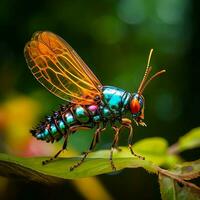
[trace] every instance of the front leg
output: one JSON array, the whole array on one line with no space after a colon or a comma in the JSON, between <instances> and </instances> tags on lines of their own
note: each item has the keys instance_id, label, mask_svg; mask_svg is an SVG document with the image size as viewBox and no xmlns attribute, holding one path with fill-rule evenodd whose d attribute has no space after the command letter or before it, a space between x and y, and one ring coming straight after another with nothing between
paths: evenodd
<instances>
[{"instance_id":1,"label":"front leg","mask_svg":"<svg viewBox=\"0 0 200 200\"><path fill-rule=\"evenodd\" d=\"M128 145L128 147L130 150L131 154L139 158L140 159L144 160L145 159L144 157L137 154L133 151L132 146L133 133L133 129L131 120L127 118L122 118L122 127L125 127L129 129Z\"/></svg>"}]
</instances>

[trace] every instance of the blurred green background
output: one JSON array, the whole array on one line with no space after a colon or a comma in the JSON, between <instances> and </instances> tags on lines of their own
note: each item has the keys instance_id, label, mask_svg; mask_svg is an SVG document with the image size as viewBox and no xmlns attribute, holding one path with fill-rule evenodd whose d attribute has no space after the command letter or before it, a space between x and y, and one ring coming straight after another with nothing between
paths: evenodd
<instances>
[{"instance_id":1,"label":"blurred green background","mask_svg":"<svg viewBox=\"0 0 200 200\"><path fill-rule=\"evenodd\" d=\"M199 120L199 104L200 100L199 89L199 41L199 5L193 0L151 0L147 1L141 0L123 0L119 1L109 0L94 1L68 0L47 1L1 0L0 11L0 112L0 151L22 156L51 155L55 150L55 146L36 141L29 133L29 129L45 116L56 110L63 101L52 95L37 82L28 69L23 54L24 45L31 37L34 32L40 30L48 30L54 32L64 38L79 54L101 81L105 85L114 85L132 92L136 91L142 78L150 49L155 49L151 62L154 72L163 69L168 70L166 74L151 83L144 93L146 102L145 117L148 128L139 127L135 128L134 142L147 137L160 136L166 138L171 145L182 135L191 129L200 125ZM127 169L116 175L102 175L98 178L109 194L115 199L160 199L159 188L156 177L147 173L141 169L129 170ZM0 199L7 199L47 199L77 199L85 199L76 187L70 182L61 185L47 186L29 182L0 179ZM92 131L77 133L70 138L69 145L72 149L80 152L87 149L91 140ZM108 148L112 141L113 135L111 130L107 130L97 148ZM197 158L197 152L188 152L183 155L188 161ZM127 131L120 138L120 145L127 145ZM91 194L93 189L91 184Z\"/></svg>"}]
</instances>

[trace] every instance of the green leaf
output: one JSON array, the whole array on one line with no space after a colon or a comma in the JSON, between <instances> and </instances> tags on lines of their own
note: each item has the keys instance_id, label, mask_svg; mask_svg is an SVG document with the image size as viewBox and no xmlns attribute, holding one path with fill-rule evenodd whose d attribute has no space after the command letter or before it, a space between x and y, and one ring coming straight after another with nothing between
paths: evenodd
<instances>
[{"instance_id":1,"label":"green leaf","mask_svg":"<svg viewBox=\"0 0 200 200\"><path fill-rule=\"evenodd\" d=\"M159 175L159 179L161 194L163 200L180 200L187 200L200 199L200 188L192 183L184 180L189 180L197 178L200 176L200 160L195 161L191 162L186 162L178 165L173 169L170 171L165 170L158 167Z\"/></svg>"},{"instance_id":2,"label":"green leaf","mask_svg":"<svg viewBox=\"0 0 200 200\"><path fill-rule=\"evenodd\" d=\"M148 138L141 140L133 145L133 149L137 152L142 152L140 153L144 156L146 160L149 160L158 165L161 165L165 163L168 155L167 154L168 143L164 138L158 137L154 137L152 138Z\"/></svg>"},{"instance_id":3,"label":"green leaf","mask_svg":"<svg viewBox=\"0 0 200 200\"><path fill-rule=\"evenodd\" d=\"M0 154L0 175L8 177L19 177L34 180L40 182L54 182L61 181L58 179L74 179L93 176L101 174L109 173L113 172L110 163L109 158L110 150L104 150L106 151L95 152L90 155L83 164L74 170L70 172L70 167L77 163L80 159L80 157L69 158L65 158L61 157L44 166L40 163L44 160L49 158L34 157L32 158L22 158L4 154ZM151 162L146 160L142 160L130 154L129 150L126 148L122 148L122 151L119 152L115 151L114 156L114 162L118 171L125 168L131 168L142 167L148 171L156 173L155 165ZM121 157L121 153L127 156L125 157Z\"/></svg>"},{"instance_id":4,"label":"green leaf","mask_svg":"<svg viewBox=\"0 0 200 200\"><path fill-rule=\"evenodd\" d=\"M161 174L159 174L160 191L161 191L162 200L196 200L200 199L200 193L198 190L191 187L185 185L179 184L173 179Z\"/></svg>"},{"instance_id":5,"label":"green leaf","mask_svg":"<svg viewBox=\"0 0 200 200\"><path fill-rule=\"evenodd\" d=\"M10 155L0 154L0 174L4 176L18 176L44 182L47 181L47 182L58 181L52 177L67 179L73 179L86 177L93 176L101 174L113 172L111 166L109 159L110 155L110 150L101 150L89 154L89 155L85 162L81 166L70 172L69 168L79 161L81 157L66 158L62 157L44 166L40 163L44 160L49 158L34 157L36 158L23 158L15 157ZM132 168L141 167L148 171L156 173L157 171L155 167L156 164L162 164L165 160L166 155L168 146L166 141L162 138L148 138L150 139L145 139L133 145L133 150L138 154L145 157L145 160L142 160L132 155L127 147L120 147L121 151L114 150L113 159L116 166L117 170L121 170L128 167Z\"/></svg>"},{"instance_id":6,"label":"green leaf","mask_svg":"<svg viewBox=\"0 0 200 200\"><path fill-rule=\"evenodd\" d=\"M133 145L134 150L137 152L141 152L141 153L145 158L145 159L149 160L158 165L161 166L161 165L166 167L169 168L173 167L175 164L180 163L182 162L180 157L178 155L170 154L168 148L168 143L164 138L158 137L151 137L153 138L148 138L141 140Z\"/></svg>"},{"instance_id":7,"label":"green leaf","mask_svg":"<svg viewBox=\"0 0 200 200\"><path fill-rule=\"evenodd\" d=\"M200 127L193 129L189 132L183 136L178 140L178 148L179 152L186 150L195 148L200 147Z\"/></svg>"},{"instance_id":8,"label":"green leaf","mask_svg":"<svg viewBox=\"0 0 200 200\"><path fill-rule=\"evenodd\" d=\"M187 162L177 165L176 168L172 171L180 177L185 180L189 180L200 177L200 159L195 161L189 162Z\"/></svg>"},{"instance_id":9,"label":"green leaf","mask_svg":"<svg viewBox=\"0 0 200 200\"><path fill-rule=\"evenodd\" d=\"M160 174L159 177L160 188L161 194L163 200L174 200L176 199L175 194L175 192L174 183L172 179L168 177L166 177Z\"/></svg>"}]
</instances>

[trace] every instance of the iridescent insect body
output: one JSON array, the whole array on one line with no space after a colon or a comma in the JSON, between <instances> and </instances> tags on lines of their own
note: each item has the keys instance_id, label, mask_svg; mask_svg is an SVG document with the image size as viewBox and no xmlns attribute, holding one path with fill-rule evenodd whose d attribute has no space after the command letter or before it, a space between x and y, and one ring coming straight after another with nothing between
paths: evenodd
<instances>
[{"instance_id":1,"label":"iridescent insect body","mask_svg":"<svg viewBox=\"0 0 200 200\"><path fill-rule=\"evenodd\" d=\"M111 165L113 170L116 169L112 159L114 147L117 147L119 133L122 128L125 127L129 129L128 147L133 155L143 159L143 157L136 154L132 148L132 138L133 134L132 121L139 125L145 126L144 120L144 98L142 95L144 90L151 80L165 72L165 70L160 71L148 79L148 76L151 71L150 60L152 53L152 49L150 52L148 61L145 73L137 92L135 93L131 93L119 88L112 86L103 86L90 69L70 46L70 45L57 35L51 32L38 32L33 35L31 40L26 44L24 52L27 63L31 71L37 80L53 94L69 102L51 115L53 116L48 116L41 124L30 132L38 139L48 142L60 141L59 140L64 137L64 143L62 149L52 158L43 162L45 164L56 158L67 146L68 136L80 129L95 129L92 142L88 150L84 154L80 161L69 169L72 170L79 166L85 159L90 152L93 151L100 137L100 135L110 123L114 131L114 139L111 147L110 158ZM131 119L126 117L131 115Z\"/></svg>"}]
</instances>

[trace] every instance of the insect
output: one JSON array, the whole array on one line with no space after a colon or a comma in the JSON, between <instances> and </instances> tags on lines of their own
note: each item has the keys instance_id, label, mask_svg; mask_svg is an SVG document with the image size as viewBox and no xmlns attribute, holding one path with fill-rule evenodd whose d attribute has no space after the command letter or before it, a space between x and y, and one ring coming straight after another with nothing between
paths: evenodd
<instances>
[{"instance_id":1,"label":"insect","mask_svg":"<svg viewBox=\"0 0 200 200\"><path fill-rule=\"evenodd\" d=\"M84 152L83 157L73 166L69 170L73 170L82 164L90 152L93 151L99 140L101 134L106 128L109 123L114 131L114 138L111 146L110 157L111 169L116 170L113 160L113 151L117 146L120 130L125 127L125 128L129 129L128 147L133 155L141 159L145 159L142 156L138 155L133 151L132 146L133 129L132 124L133 120L138 125L145 126L144 119L144 101L143 92L146 87L152 80L165 72L165 70L161 70L149 78L148 77L152 69L150 65L150 61L153 49L151 50L149 56L145 73L136 93L131 93L119 88L112 86L103 86L101 83L89 68L73 49L70 45L57 35L51 32L43 31L45 32L37 32L33 35L31 40L26 45L24 51L26 61L32 73L38 81L52 93L60 98L65 100L67 103L58 110L48 117L39 125L34 129L31 130L32 135L38 139L50 142L58 141L62 138L64 138L64 143L61 150L56 153L55 156L42 162L46 164L58 157L60 153L66 149L69 135L81 129L95 129L92 141L88 151Z\"/></svg>"}]
</instances>

